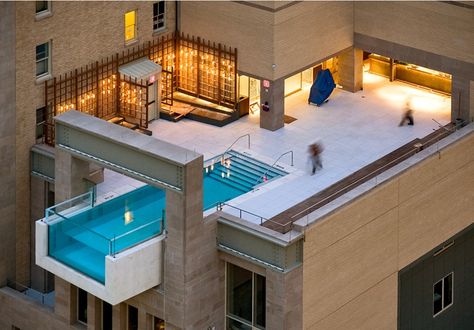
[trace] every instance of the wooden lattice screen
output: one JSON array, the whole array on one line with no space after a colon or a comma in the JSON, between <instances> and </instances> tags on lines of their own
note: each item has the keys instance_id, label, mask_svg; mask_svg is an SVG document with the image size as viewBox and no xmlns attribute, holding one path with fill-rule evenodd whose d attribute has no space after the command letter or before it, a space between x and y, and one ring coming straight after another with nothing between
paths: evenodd
<instances>
[{"instance_id":1,"label":"wooden lattice screen","mask_svg":"<svg viewBox=\"0 0 474 330\"><path fill-rule=\"evenodd\" d=\"M106 120L115 116L122 116L146 129L148 125L148 113L147 109L148 97L148 89L145 82L135 80L119 74L118 70L120 66L141 58L146 57L162 66L161 85L161 99L164 104L173 106L173 94L177 90L220 104L234 108L237 100L237 50L213 43L203 41L199 38L170 34L101 60L52 79L45 82L45 102L47 111L45 125L45 142L54 146L54 117L70 109L74 109Z\"/></svg>"},{"instance_id":2,"label":"wooden lattice screen","mask_svg":"<svg viewBox=\"0 0 474 330\"><path fill-rule=\"evenodd\" d=\"M225 105L234 109L237 98L237 50L232 48L213 43L188 35L180 34L177 36L176 63L176 76L177 83L176 88L181 91L216 103Z\"/></svg>"}]
</instances>

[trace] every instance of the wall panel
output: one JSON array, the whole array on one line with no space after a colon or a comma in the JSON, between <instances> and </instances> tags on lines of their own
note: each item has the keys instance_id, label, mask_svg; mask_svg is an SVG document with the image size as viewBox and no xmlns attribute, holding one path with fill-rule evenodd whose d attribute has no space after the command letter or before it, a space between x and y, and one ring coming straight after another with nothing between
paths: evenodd
<instances>
[{"instance_id":1,"label":"wall panel","mask_svg":"<svg viewBox=\"0 0 474 330\"><path fill-rule=\"evenodd\" d=\"M344 329L349 324L354 328L369 328L368 324L384 324L383 329L397 328L397 302L398 292L393 285L377 285L386 278L398 277L398 271L418 259L474 222L474 153L472 149L474 142L474 132L434 154L372 191L348 204L333 214L321 219L305 232L303 284L304 328L319 329ZM390 303L373 303L367 296L377 297ZM382 214L374 211L383 209L382 204L390 210ZM354 311L354 301L358 302L358 315Z\"/></svg>"}]
</instances>

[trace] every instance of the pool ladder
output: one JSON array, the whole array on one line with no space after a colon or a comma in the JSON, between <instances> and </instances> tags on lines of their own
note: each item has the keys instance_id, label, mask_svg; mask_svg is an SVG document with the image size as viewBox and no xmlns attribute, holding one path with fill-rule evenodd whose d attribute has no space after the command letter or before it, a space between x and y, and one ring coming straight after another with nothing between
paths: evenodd
<instances>
[{"instance_id":1,"label":"pool ladder","mask_svg":"<svg viewBox=\"0 0 474 330\"><path fill-rule=\"evenodd\" d=\"M271 169L275 167L276 163L285 155L287 154L291 154L291 166L295 165L294 164L294 160L293 151L291 150L281 154L269 168L265 171L263 175L258 178L255 182L255 184L258 184L261 180L265 178L267 174Z\"/></svg>"},{"instance_id":2,"label":"pool ladder","mask_svg":"<svg viewBox=\"0 0 474 330\"><path fill-rule=\"evenodd\" d=\"M248 137L248 149L250 149L250 134L248 133L238 137L225 151L222 155L222 160L225 160L225 156L227 152L231 149L233 145L241 139L241 138Z\"/></svg>"}]
</instances>

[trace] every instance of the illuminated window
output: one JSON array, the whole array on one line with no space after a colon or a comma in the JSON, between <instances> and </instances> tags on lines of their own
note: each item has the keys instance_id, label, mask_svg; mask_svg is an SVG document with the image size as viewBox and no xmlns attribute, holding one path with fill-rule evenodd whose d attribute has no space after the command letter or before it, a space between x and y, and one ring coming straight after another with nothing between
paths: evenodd
<instances>
[{"instance_id":1,"label":"illuminated window","mask_svg":"<svg viewBox=\"0 0 474 330\"><path fill-rule=\"evenodd\" d=\"M36 77L39 78L46 76L50 74L51 60L51 42L47 42L36 46Z\"/></svg>"},{"instance_id":2,"label":"illuminated window","mask_svg":"<svg viewBox=\"0 0 474 330\"><path fill-rule=\"evenodd\" d=\"M165 1L163 0L153 3L153 31L159 31L165 29Z\"/></svg>"},{"instance_id":3,"label":"illuminated window","mask_svg":"<svg viewBox=\"0 0 474 330\"><path fill-rule=\"evenodd\" d=\"M449 307L453 304L453 273L451 273L446 276L437 282L433 286L433 316L436 316Z\"/></svg>"},{"instance_id":4,"label":"illuminated window","mask_svg":"<svg viewBox=\"0 0 474 330\"><path fill-rule=\"evenodd\" d=\"M135 40L137 36L136 35L136 11L130 11L125 14L125 41L127 42Z\"/></svg>"}]
</instances>

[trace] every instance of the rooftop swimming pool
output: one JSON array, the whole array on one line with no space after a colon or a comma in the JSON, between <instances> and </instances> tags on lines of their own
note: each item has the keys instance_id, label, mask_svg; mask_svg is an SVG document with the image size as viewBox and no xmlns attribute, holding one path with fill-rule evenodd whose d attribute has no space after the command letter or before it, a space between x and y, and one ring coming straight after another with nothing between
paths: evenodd
<instances>
[{"instance_id":1,"label":"rooftop swimming pool","mask_svg":"<svg viewBox=\"0 0 474 330\"><path fill-rule=\"evenodd\" d=\"M105 283L105 256L113 255L158 235L162 233L165 226L165 191L148 185L144 186L133 191L92 207L92 199L74 207L60 208L61 203L46 210L46 221L49 227L49 235L48 240L50 256L76 270L102 283ZM288 173L232 150L225 154L225 160L218 158L214 161L207 161L203 173L203 209L207 210L215 206L220 202L225 202L250 191L264 182L286 175Z\"/></svg>"}]
</instances>

